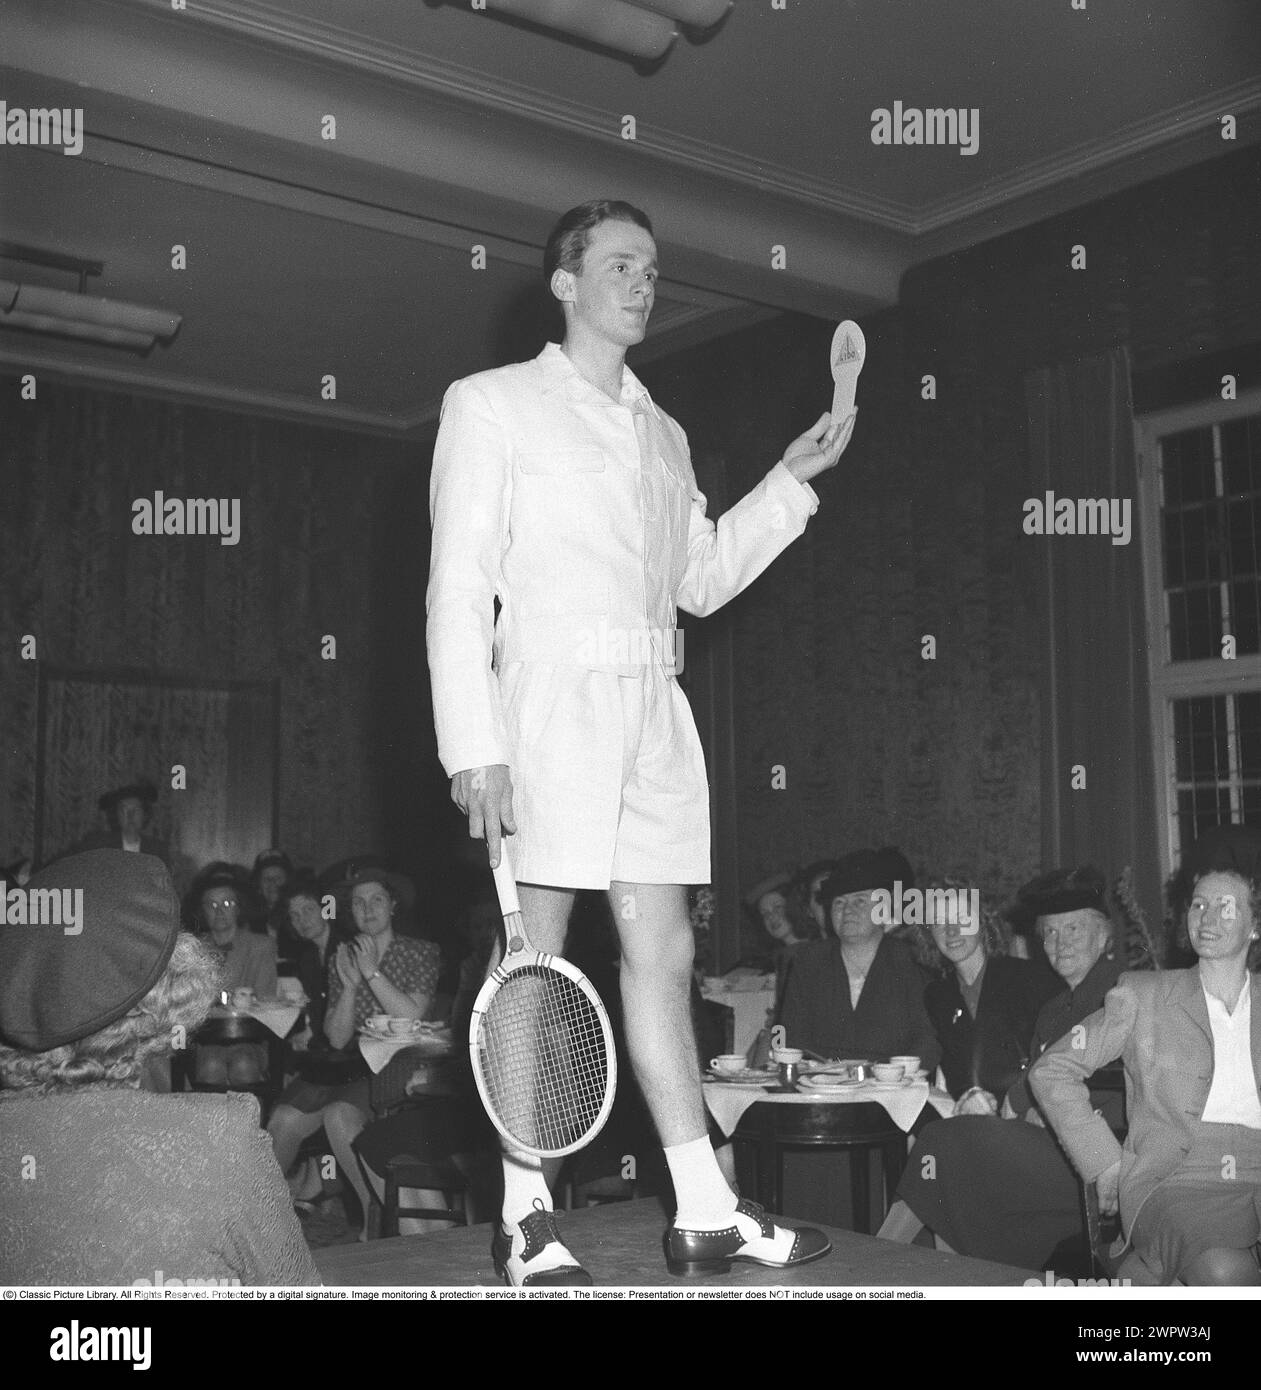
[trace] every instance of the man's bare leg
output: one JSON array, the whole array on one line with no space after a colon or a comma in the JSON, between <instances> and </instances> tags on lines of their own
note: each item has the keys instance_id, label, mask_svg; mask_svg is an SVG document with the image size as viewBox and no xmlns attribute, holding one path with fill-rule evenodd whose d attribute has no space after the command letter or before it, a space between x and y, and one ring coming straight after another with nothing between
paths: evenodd
<instances>
[{"instance_id":1,"label":"man's bare leg","mask_svg":"<svg viewBox=\"0 0 1261 1390\"><path fill-rule=\"evenodd\" d=\"M694 946L684 886L646 885L614 881L608 893L622 948L621 987L628 1047L637 1078L661 1140L675 1190L677 1209L667 1240L667 1257L673 1272L703 1272L709 1267L725 1269L731 1255L776 1264L798 1263L825 1253L830 1246L820 1232L798 1233L737 1211L737 1196L724 1177L708 1137L699 1066L690 1008L690 991Z\"/></svg>"}]
</instances>

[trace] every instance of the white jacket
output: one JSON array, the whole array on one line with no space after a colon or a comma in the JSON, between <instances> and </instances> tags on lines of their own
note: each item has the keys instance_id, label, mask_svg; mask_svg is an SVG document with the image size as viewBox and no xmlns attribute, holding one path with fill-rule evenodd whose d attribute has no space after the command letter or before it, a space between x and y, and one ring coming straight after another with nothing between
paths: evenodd
<instances>
[{"instance_id":1,"label":"white jacket","mask_svg":"<svg viewBox=\"0 0 1261 1390\"><path fill-rule=\"evenodd\" d=\"M511 762L496 672L519 660L635 675L651 660L671 671L676 607L702 617L744 590L803 530L819 499L780 463L715 525L697 488L685 433L652 399L633 373L625 368L620 405L585 380L555 342L535 359L455 381L446 394L435 450L430 494L433 537L427 603L427 645L440 761L450 776L463 769Z\"/></svg>"}]
</instances>

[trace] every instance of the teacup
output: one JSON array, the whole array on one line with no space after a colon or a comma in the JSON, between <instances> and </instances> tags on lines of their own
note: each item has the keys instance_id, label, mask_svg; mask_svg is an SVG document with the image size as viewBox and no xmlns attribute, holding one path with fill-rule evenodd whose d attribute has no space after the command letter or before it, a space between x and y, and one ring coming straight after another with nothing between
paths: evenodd
<instances>
[{"instance_id":1,"label":"teacup","mask_svg":"<svg viewBox=\"0 0 1261 1390\"><path fill-rule=\"evenodd\" d=\"M905 1068L903 1064L902 1063L875 1064L872 1068L872 1072L876 1081L889 1082L901 1081L905 1074Z\"/></svg>"},{"instance_id":2,"label":"teacup","mask_svg":"<svg viewBox=\"0 0 1261 1390\"><path fill-rule=\"evenodd\" d=\"M733 1074L745 1070L745 1058L743 1054L723 1054L711 1059L710 1064L711 1070L725 1074Z\"/></svg>"},{"instance_id":3,"label":"teacup","mask_svg":"<svg viewBox=\"0 0 1261 1390\"><path fill-rule=\"evenodd\" d=\"M778 1064L800 1064L804 1056L803 1050L792 1048L772 1048L771 1055L772 1061Z\"/></svg>"},{"instance_id":4,"label":"teacup","mask_svg":"<svg viewBox=\"0 0 1261 1390\"><path fill-rule=\"evenodd\" d=\"M896 1065L901 1064L904 1068L904 1074L909 1077L921 1069L921 1057L913 1055L898 1055L890 1058L890 1065Z\"/></svg>"},{"instance_id":5,"label":"teacup","mask_svg":"<svg viewBox=\"0 0 1261 1390\"><path fill-rule=\"evenodd\" d=\"M383 1033L390 1031L391 1016L383 1014L379 1014L368 1017L367 1021L367 1026L377 1032Z\"/></svg>"},{"instance_id":6,"label":"teacup","mask_svg":"<svg viewBox=\"0 0 1261 1390\"><path fill-rule=\"evenodd\" d=\"M391 1034L396 1035L405 1035L417 1030L417 1021L401 1017L391 1017L388 1021L388 1027Z\"/></svg>"}]
</instances>

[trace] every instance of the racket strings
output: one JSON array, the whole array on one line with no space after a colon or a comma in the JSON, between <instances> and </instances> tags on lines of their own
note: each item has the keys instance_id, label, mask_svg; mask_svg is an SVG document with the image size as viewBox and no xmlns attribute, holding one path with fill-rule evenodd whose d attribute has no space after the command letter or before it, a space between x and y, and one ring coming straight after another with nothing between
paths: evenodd
<instances>
[{"instance_id":1,"label":"racket strings","mask_svg":"<svg viewBox=\"0 0 1261 1390\"><path fill-rule=\"evenodd\" d=\"M580 985L561 972L533 964L511 973L494 995L481 1022L478 1053L489 1100L506 1130L524 1147L558 1152L578 1144L599 1120L607 1092L610 1061L606 1037L599 1010Z\"/></svg>"}]
</instances>

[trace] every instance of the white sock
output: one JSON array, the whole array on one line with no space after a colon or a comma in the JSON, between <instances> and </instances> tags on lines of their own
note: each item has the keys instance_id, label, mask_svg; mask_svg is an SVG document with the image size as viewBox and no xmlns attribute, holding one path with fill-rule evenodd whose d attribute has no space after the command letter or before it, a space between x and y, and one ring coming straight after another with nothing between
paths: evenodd
<instances>
[{"instance_id":1,"label":"white sock","mask_svg":"<svg viewBox=\"0 0 1261 1390\"><path fill-rule=\"evenodd\" d=\"M553 1210L553 1204L540 1159L504 1149L502 1156L504 1183L504 1196L502 1213L504 1225L520 1239L515 1225L536 1209L538 1204L548 1211Z\"/></svg>"},{"instance_id":2,"label":"white sock","mask_svg":"<svg viewBox=\"0 0 1261 1390\"><path fill-rule=\"evenodd\" d=\"M687 1229L720 1229L729 1224L738 1199L723 1176L709 1139L703 1136L698 1139L664 1149L676 1196L676 1224Z\"/></svg>"}]
</instances>

